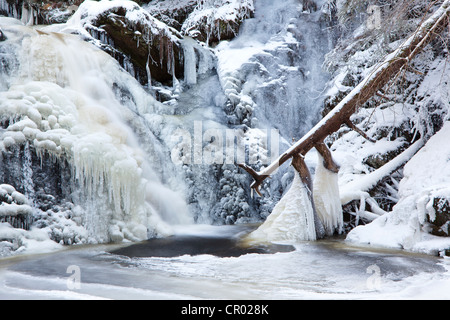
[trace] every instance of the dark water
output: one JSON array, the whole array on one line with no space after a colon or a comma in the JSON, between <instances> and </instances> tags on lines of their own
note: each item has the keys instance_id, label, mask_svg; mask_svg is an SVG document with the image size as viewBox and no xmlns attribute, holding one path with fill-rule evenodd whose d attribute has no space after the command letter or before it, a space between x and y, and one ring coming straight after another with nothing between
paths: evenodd
<instances>
[{"instance_id":1,"label":"dark water","mask_svg":"<svg viewBox=\"0 0 450 320\"><path fill-rule=\"evenodd\" d=\"M176 235L165 238L148 240L140 243L124 247L111 251L112 254L126 256L131 258L140 257L174 257L186 255L211 255L219 257L238 257L247 254L255 253L260 254L269 254L279 252L290 252L295 250L295 247L291 245L271 244L247 245L242 240L244 235L254 230L257 226L237 226L232 229L235 233L229 234L229 233L213 235Z\"/></svg>"}]
</instances>

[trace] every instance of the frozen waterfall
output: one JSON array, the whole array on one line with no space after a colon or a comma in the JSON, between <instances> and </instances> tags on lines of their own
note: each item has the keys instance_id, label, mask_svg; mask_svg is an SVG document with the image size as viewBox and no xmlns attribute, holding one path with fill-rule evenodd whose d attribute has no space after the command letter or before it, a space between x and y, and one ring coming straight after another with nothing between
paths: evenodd
<instances>
[{"instance_id":1,"label":"frozen waterfall","mask_svg":"<svg viewBox=\"0 0 450 320\"><path fill-rule=\"evenodd\" d=\"M7 25L2 27L8 39L0 44L5 57L15 62L9 66L15 69L1 75L6 88L0 94L1 121L5 128L0 131L0 150L4 153L18 152L29 144L41 161L49 157L53 163L67 163L72 174L71 181L62 181L72 187L65 195L65 201L73 202L70 216L80 215L75 221L88 230L87 238L74 237L81 242L141 240L151 236L168 234L171 230L162 218L180 223L190 221L183 197L163 184L152 164L161 160L151 158L142 148L132 126L143 126L135 118L156 116L154 111L163 107L108 55L75 36L21 26ZM120 99L120 93L127 92L129 100ZM60 228L68 232L68 226ZM1 166L14 165L6 162ZM11 56L18 56L16 62Z\"/></svg>"},{"instance_id":2,"label":"frozen waterfall","mask_svg":"<svg viewBox=\"0 0 450 320\"><path fill-rule=\"evenodd\" d=\"M90 36L81 23L81 10L66 23L31 27L12 18L0 18L0 24L6 40L0 42L1 65L0 84L0 102L1 116L0 142L1 158L0 183L11 185L27 198L36 223L60 243L77 243L139 240L170 234L172 225L191 223L226 224L259 222L267 218L290 185L293 175L284 168L278 173L280 182L270 184L265 199L252 199L248 186L250 181L236 166L237 162L248 161L257 168L267 164L312 126L320 112L323 86L326 82L320 67L329 43L320 5L314 11L293 0L279 3L262 0L255 4L255 16L246 20L236 38L212 48L188 37L181 38L184 77L177 79L173 73L173 88L158 84L152 88L150 66L154 58L148 55L146 68L149 84L143 86L116 61L96 46L115 45L99 30L100 38ZM123 5L121 1L105 2L88 2L83 3L83 13L92 18L111 7ZM288 195L300 191L289 204L307 207L306 195L297 184L296 177ZM306 216L297 221L305 228L295 239L315 239L309 230L309 211L305 210ZM133 13L126 17L133 20L144 14L143 9L133 5ZM280 228L291 220L282 216L276 223ZM27 25L32 15L26 13ZM92 43L80 41L83 37Z\"/></svg>"}]
</instances>

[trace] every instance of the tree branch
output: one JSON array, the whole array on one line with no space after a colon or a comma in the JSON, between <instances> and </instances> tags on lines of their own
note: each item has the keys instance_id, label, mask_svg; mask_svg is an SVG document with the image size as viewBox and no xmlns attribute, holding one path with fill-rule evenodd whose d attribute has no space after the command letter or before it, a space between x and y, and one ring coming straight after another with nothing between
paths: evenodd
<instances>
[{"instance_id":1,"label":"tree branch","mask_svg":"<svg viewBox=\"0 0 450 320\"><path fill-rule=\"evenodd\" d=\"M337 131L341 126L349 121L350 117L360 106L366 102L380 90L395 75L403 68L439 33L449 24L450 8L450 0L445 0L441 6L432 16L419 26L415 32L397 49L386 57L384 61L374 67L372 72L356 87L329 113L303 137L283 154L275 161L267 167L259 172L255 171L245 164L239 164L239 166L251 174L255 181L252 183L251 188L255 189L260 195L259 188L264 180L283 164L294 156L299 154L304 156L308 151L323 141L329 135Z\"/></svg>"}]
</instances>

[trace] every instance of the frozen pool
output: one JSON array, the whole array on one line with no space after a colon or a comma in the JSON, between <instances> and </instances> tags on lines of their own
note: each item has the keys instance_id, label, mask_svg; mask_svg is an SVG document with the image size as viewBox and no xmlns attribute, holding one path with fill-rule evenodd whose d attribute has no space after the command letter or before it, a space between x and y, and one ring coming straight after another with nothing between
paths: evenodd
<instances>
[{"instance_id":1,"label":"frozen pool","mask_svg":"<svg viewBox=\"0 0 450 320\"><path fill-rule=\"evenodd\" d=\"M293 246L264 246L244 248L238 246L239 239L252 228L244 226L194 226L180 229L175 236L169 239L150 241L127 245L108 245L73 247L54 253L0 259L0 299L229 299L395 299L450 299L450 286L449 259L395 251L350 246L340 239L298 243Z\"/></svg>"}]
</instances>

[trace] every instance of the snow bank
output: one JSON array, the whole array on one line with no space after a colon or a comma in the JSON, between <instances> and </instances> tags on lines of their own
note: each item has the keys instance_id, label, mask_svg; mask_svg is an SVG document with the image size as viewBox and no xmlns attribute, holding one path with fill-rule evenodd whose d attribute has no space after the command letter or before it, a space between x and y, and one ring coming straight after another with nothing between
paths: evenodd
<instances>
[{"instance_id":1,"label":"snow bank","mask_svg":"<svg viewBox=\"0 0 450 320\"><path fill-rule=\"evenodd\" d=\"M8 256L12 254L23 254L25 253L30 254L47 253L49 252L63 249L63 246L50 239L48 235L47 230L35 228L29 231L21 229L14 228L8 223L0 223L0 234L2 239L0 242L0 257L4 256Z\"/></svg>"},{"instance_id":2,"label":"snow bank","mask_svg":"<svg viewBox=\"0 0 450 320\"><path fill-rule=\"evenodd\" d=\"M21 193L17 191L13 186L6 184L0 184L0 221L5 219L8 217L15 217L19 215L26 216L30 215L32 213L32 209L29 204L27 198Z\"/></svg>"},{"instance_id":3,"label":"snow bank","mask_svg":"<svg viewBox=\"0 0 450 320\"><path fill-rule=\"evenodd\" d=\"M403 178L400 183L399 192L400 200L391 212L378 218L366 226L359 226L351 231L348 235L347 240L353 242L396 248L403 248L407 250L433 253L450 248L450 239L433 236L427 232L427 220L434 221L436 214L433 208L433 202L435 198L441 198L450 199L450 189L448 185L450 178L450 146L447 141L450 134L450 122L445 122L444 127L430 139L422 149L405 165Z\"/></svg>"}]
</instances>

